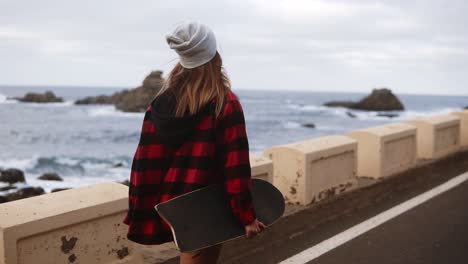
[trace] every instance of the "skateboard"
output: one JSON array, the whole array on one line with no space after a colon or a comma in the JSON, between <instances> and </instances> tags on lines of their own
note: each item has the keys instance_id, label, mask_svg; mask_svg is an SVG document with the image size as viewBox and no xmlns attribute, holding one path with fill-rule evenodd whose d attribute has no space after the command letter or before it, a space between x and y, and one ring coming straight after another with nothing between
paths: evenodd
<instances>
[{"instance_id":1,"label":"skateboard","mask_svg":"<svg viewBox=\"0 0 468 264\"><path fill-rule=\"evenodd\" d=\"M181 252L191 252L245 236L245 229L243 224L235 218L231 210L227 194L222 184L212 185L187 193L155 206L156 210L159 214L171 227L174 238L174 242ZM262 222L267 226L271 225L284 214L285 204L284 198L280 191L267 181L256 179L252 179L252 197L257 219Z\"/></svg>"}]
</instances>

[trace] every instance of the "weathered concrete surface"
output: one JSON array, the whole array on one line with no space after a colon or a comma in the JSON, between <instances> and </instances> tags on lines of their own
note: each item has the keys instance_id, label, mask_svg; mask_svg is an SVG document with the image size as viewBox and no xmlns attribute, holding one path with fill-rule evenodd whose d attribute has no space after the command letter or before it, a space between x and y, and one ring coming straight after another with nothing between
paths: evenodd
<instances>
[{"instance_id":1,"label":"weathered concrete surface","mask_svg":"<svg viewBox=\"0 0 468 264\"><path fill-rule=\"evenodd\" d=\"M424 159L436 159L457 151L460 147L460 118L457 116L448 114L446 115L440 115L423 118L409 120L404 122L417 126L417 149L418 157Z\"/></svg>"},{"instance_id":2,"label":"weathered concrete surface","mask_svg":"<svg viewBox=\"0 0 468 264\"><path fill-rule=\"evenodd\" d=\"M127 227L122 222L128 207L128 187L117 183L109 182L23 199L6 203L0 205L0 263L11 264L48 263L141 263L140 255L134 253L133 242L128 241L126 237Z\"/></svg>"},{"instance_id":3,"label":"weathered concrete surface","mask_svg":"<svg viewBox=\"0 0 468 264\"><path fill-rule=\"evenodd\" d=\"M273 183L273 164L271 160L265 157L258 155L257 155L250 153L249 158L250 159L251 171L252 177L260 179Z\"/></svg>"},{"instance_id":4,"label":"weathered concrete surface","mask_svg":"<svg viewBox=\"0 0 468 264\"><path fill-rule=\"evenodd\" d=\"M416 161L417 156L416 139L417 131L416 127L410 124L402 123L391 123L389 124L356 130L344 134L358 141L358 155L357 176L362 177L379 178L388 176L408 169L412 167Z\"/></svg>"},{"instance_id":5,"label":"weathered concrete surface","mask_svg":"<svg viewBox=\"0 0 468 264\"><path fill-rule=\"evenodd\" d=\"M461 130L460 128L461 137L460 141L462 146L468 146L468 110L464 110L466 111L457 112L453 112L452 114L459 117L461 122Z\"/></svg>"},{"instance_id":6,"label":"weathered concrete surface","mask_svg":"<svg viewBox=\"0 0 468 264\"><path fill-rule=\"evenodd\" d=\"M309 140L286 144L272 147L264 151L263 155L273 161L273 183L282 193L285 197L287 203L306 204L313 203L339 193L350 190L356 185L357 149L357 141L349 137L337 135L314 138Z\"/></svg>"},{"instance_id":7,"label":"weathered concrete surface","mask_svg":"<svg viewBox=\"0 0 468 264\"><path fill-rule=\"evenodd\" d=\"M363 221L438 185L468 170L468 148L464 150L437 160L426 160L409 170L380 180L360 180L361 188L321 202L311 206L288 206L286 215L264 233L251 240L239 239L224 244L219 263L242 263L246 264L271 263L276 263L328 238ZM178 257L162 262L173 264L178 263Z\"/></svg>"}]
</instances>

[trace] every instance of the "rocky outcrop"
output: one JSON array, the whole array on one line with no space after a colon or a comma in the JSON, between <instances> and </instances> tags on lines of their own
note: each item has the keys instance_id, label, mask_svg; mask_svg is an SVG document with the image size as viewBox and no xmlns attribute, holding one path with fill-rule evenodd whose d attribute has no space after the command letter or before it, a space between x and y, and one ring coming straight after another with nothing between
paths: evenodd
<instances>
[{"instance_id":1,"label":"rocky outcrop","mask_svg":"<svg viewBox=\"0 0 468 264\"><path fill-rule=\"evenodd\" d=\"M467 106L465 107L464 108L464 109L468 109L468 106Z\"/></svg>"},{"instance_id":2,"label":"rocky outcrop","mask_svg":"<svg viewBox=\"0 0 468 264\"><path fill-rule=\"evenodd\" d=\"M59 97L58 97L51 91L46 91L46 92L42 94L38 93L28 93L23 97L16 97L12 98L22 102L27 102L44 103L59 102L63 102L63 98Z\"/></svg>"},{"instance_id":3,"label":"rocky outcrop","mask_svg":"<svg viewBox=\"0 0 468 264\"><path fill-rule=\"evenodd\" d=\"M113 94L109 96L103 95L87 97L76 101L75 104L114 104L116 107L118 109L125 112L144 112L155 95L161 88L163 83L162 71L153 71L145 78L141 86L131 90L124 90Z\"/></svg>"},{"instance_id":4,"label":"rocky outcrop","mask_svg":"<svg viewBox=\"0 0 468 264\"><path fill-rule=\"evenodd\" d=\"M323 105L331 107L351 107L356 104L354 103L356 102L348 101L332 101L330 102L324 103Z\"/></svg>"},{"instance_id":5,"label":"rocky outcrop","mask_svg":"<svg viewBox=\"0 0 468 264\"><path fill-rule=\"evenodd\" d=\"M359 110L378 111L404 110L404 106L396 96L392 93L390 89L384 88L380 89L373 89L370 95L369 95L357 102L345 101L334 101L325 103L324 105L333 107L340 106Z\"/></svg>"},{"instance_id":6,"label":"rocky outcrop","mask_svg":"<svg viewBox=\"0 0 468 264\"><path fill-rule=\"evenodd\" d=\"M39 177L38 178L38 179L43 180L59 181L63 181L63 179L56 173L45 173Z\"/></svg>"},{"instance_id":7,"label":"rocky outcrop","mask_svg":"<svg viewBox=\"0 0 468 264\"><path fill-rule=\"evenodd\" d=\"M357 116L351 112L348 111L346 112L347 116L348 116L352 118L356 118Z\"/></svg>"},{"instance_id":8,"label":"rocky outcrop","mask_svg":"<svg viewBox=\"0 0 468 264\"><path fill-rule=\"evenodd\" d=\"M51 190L51 193L61 191L72 189L73 188L55 188Z\"/></svg>"},{"instance_id":9,"label":"rocky outcrop","mask_svg":"<svg viewBox=\"0 0 468 264\"><path fill-rule=\"evenodd\" d=\"M17 186L13 185L9 185L1 187L0 186L0 191L6 191L14 189L17 189Z\"/></svg>"},{"instance_id":10,"label":"rocky outcrop","mask_svg":"<svg viewBox=\"0 0 468 264\"><path fill-rule=\"evenodd\" d=\"M22 170L11 168L13 169L9 169L1 171L0 172L0 181L2 182L6 182L10 184L13 184L19 182L25 182L25 179L23 171L20 171Z\"/></svg>"},{"instance_id":11,"label":"rocky outcrop","mask_svg":"<svg viewBox=\"0 0 468 264\"><path fill-rule=\"evenodd\" d=\"M45 192L43 188L39 187L24 187L15 192L9 193L5 195L8 200L11 201L20 199L27 198L35 196L44 194Z\"/></svg>"},{"instance_id":12,"label":"rocky outcrop","mask_svg":"<svg viewBox=\"0 0 468 264\"><path fill-rule=\"evenodd\" d=\"M315 128L316 127L315 124L311 123L306 123L302 124L303 127L310 128Z\"/></svg>"},{"instance_id":13,"label":"rocky outcrop","mask_svg":"<svg viewBox=\"0 0 468 264\"><path fill-rule=\"evenodd\" d=\"M378 113L377 116L386 117L392 118L400 116L398 114L388 113Z\"/></svg>"},{"instance_id":14,"label":"rocky outcrop","mask_svg":"<svg viewBox=\"0 0 468 264\"><path fill-rule=\"evenodd\" d=\"M118 183L128 186L130 185L130 181L128 180L123 180L125 181L119 182Z\"/></svg>"}]
</instances>

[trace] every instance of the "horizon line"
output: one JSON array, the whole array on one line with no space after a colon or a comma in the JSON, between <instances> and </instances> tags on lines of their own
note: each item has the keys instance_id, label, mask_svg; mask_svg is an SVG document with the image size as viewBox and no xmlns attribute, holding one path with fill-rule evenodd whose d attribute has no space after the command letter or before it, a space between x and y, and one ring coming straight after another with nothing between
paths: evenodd
<instances>
[{"instance_id":1,"label":"horizon line","mask_svg":"<svg viewBox=\"0 0 468 264\"><path fill-rule=\"evenodd\" d=\"M292 91L293 92L330 93L347 93L366 94L370 94L374 88L375 89L386 88L392 90L393 94L412 95L418 95L441 96L459 96L468 97L468 92L467 94L459 93L461 94L455 93L444 94L442 93L416 93L409 92L399 93L401 92L396 93L390 88L384 86L380 87L376 87L372 88L368 91L352 91L334 90L330 91L322 90L291 89L282 89L260 88L252 88L240 87L235 89L242 90L261 91L284 92ZM41 87L72 88L87 88L91 89L95 88L110 89L134 89L141 86L121 86L99 85L94 86L82 85L68 85L56 84L52 85L36 84L0 84L0 88L5 87Z\"/></svg>"}]
</instances>

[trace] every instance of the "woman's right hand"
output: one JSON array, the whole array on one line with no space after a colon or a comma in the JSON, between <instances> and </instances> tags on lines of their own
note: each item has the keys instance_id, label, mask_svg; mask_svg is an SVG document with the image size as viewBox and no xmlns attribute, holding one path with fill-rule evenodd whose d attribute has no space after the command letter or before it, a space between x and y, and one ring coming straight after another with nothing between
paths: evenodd
<instances>
[{"instance_id":1,"label":"woman's right hand","mask_svg":"<svg viewBox=\"0 0 468 264\"><path fill-rule=\"evenodd\" d=\"M250 239L257 235L257 234L262 232L266 227L264 224L256 219L253 222L245 226L245 228L246 238Z\"/></svg>"}]
</instances>

